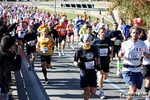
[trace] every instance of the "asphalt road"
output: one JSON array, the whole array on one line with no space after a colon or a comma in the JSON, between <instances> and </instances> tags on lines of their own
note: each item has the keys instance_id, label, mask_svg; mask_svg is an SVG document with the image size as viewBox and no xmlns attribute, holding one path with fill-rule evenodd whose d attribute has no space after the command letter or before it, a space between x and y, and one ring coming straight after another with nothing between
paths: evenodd
<instances>
[{"instance_id":1,"label":"asphalt road","mask_svg":"<svg viewBox=\"0 0 150 100\"><path fill-rule=\"evenodd\" d=\"M76 44L74 50L67 47L66 46L65 55L58 58L58 54L56 50L52 58L52 69L48 69L48 78L50 82L48 85L44 84L44 78L41 69L40 55L37 55L37 59L35 63L35 69L31 71L28 71L25 56L22 60L22 68L20 72L15 72L15 76L14 76L16 80L17 81L13 82L11 87L13 88L12 94L13 96L13 100L83 100L83 91L79 84L79 68L76 68L73 64L73 57L76 50L76 49L80 47L81 46ZM121 77L116 76L116 58L115 58L112 63L110 70L108 79L104 81L104 85L103 89L105 94L107 98L106 100L120 100L120 95L124 93L127 93L128 89L125 85L125 83ZM90 95L90 100L99 100L99 90L97 89L96 95ZM144 92L144 83L143 85L142 90L138 90L139 93ZM145 100L143 99L138 99L141 100Z\"/></svg>"}]
</instances>

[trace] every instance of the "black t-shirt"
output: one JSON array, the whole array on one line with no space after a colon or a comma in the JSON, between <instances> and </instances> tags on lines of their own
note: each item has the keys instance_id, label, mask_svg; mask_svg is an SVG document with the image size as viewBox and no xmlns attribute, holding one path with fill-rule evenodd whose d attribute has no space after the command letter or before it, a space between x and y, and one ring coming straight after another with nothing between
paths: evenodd
<instances>
[{"instance_id":1,"label":"black t-shirt","mask_svg":"<svg viewBox=\"0 0 150 100\"><path fill-rule=\"evenodd\" d=\"M120 42L124 39L123 38L122 34L120 30L116 30L118 31L111 31L109 34L108 38L111 38L109 39L116 37L116 41L112 41L112 42L115 47L118 46L120 47L121 45L122 44L118 42Z\"/></svg>"},{"instance_id":2,"label":"black t-shirt","mask_svg":"<svg viewBox=\"0 0 150 100\"><path fill-rule=\"evenodd\" d=\"M110 48L109 47L113 46L112 41L108 38L103 39L105 40L101 40L98 38L91 43L91 44L96 46L98 48L99 52L100 60L101 64L107 64L111 61L110 60L109 54L111 54Z\"/></svg>"},{"instance_id":3,"label":"black t-shirt","mask_svg":"<svg viewBox=\"0 0 150 100\"><path fill-rule=\"evenodd\" d=\"M54 38L58 38L59 36L58 37L58 32L54 29L50 29L48 35L49 35L53 34L54 36Z\"/></svg>"},{"instance_id":4,"label":"black t-shirt","mask_svg":"<svg viewBox=\"0 0 150 100\"><path fill-rule=\"evenodd\" d=\"M95 74L96 76L95 72L96 73L95 69L98 69L96 68L97 62L96 58L97 60L99 56L98 53L97 47L93 46L90 46L92 47L88 50L84 50L83 47L79 48L76 52L74 57L74 61L78 62L79 59L80 63L82 63L82 66L79 66L81 70L85 72L85 77L96 77Z\"/></svg>"},{"instance_id":5,"label":"black t-shirt","mask_svg":"<svg viewBox=\"0 0 150 100\"><path fill-rule=\"evenodd\" d=\"M34 32L30 33L26 33L24 37L24 42L25 42L27 47L34 46L35 46L35 45L37 41L37 34ZM31 42L31 45L30 45L26 42Z\"/></svg>"}]
</instances>

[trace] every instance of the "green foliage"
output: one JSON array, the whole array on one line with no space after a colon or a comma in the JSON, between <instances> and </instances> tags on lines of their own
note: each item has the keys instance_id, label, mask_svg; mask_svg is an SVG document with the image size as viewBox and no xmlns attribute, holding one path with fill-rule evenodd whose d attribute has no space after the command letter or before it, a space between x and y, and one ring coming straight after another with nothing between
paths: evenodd
<instances>
[{"instance_id":1,"label":"green foliage","mask_svg":"<svg viewBox=\"0 0 150 100\"><path fill-rule=\"evenodd\" d=\"M128 19L141 18L142 18L144 22L143 24L143 28L147 29L150 25L150 18L149 20L150 12L149 14L150 8L150 0L108 0L113 3L112 4L109 8L105 9L108 11L108 14L112 14L113 10L116 8L119 10L120 14L119 18L120 17L121 17L127 21Z\"/></svg>"}]
</instances>

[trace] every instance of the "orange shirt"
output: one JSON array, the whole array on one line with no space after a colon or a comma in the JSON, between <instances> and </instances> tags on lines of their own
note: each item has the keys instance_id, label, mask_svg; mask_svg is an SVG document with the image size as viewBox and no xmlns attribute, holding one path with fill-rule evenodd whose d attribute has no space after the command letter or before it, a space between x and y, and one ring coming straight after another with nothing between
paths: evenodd
<instances>
[{"instance_id":1,"label":"orange shirt","mask_svg":"<svg viewBox=\"0 0 150 100\"><path fill-rule=\"evenodd\" d=\"M84 16L83 20L86 21L87 17L87 14L84 14Z\"/></svg>"},{"instance_id":2,"label":"orange shirt","mask_svg":"<svg viewBox=\"0 0 150 100\"><path fill-rule=\"evenodd\" d=\"M63 25L58 24L55 28L58 32L58 35L61 36L66 36L66 26L62 24Z\"/></svg>"},{"instance_id":3,"label":"orange shirt","mask_svg":"<svg viewBox=\"0 0 150 100\"><path fill-rule=\"evenodd\" d=\"M72 24L68 24L67 27L67 33L74 33L74 25Z\"/></svg>"}]
</instances>

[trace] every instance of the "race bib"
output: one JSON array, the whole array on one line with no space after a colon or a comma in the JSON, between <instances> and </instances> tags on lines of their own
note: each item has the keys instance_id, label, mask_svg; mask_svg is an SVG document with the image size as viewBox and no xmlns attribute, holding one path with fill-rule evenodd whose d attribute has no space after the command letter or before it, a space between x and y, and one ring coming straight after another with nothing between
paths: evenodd
<instances>
[{"instance_id":1,"label":"race bib","mask_svg":"<svg viewBox=\"0 0 150 100\"><path fill-rule=\"evenodd\" d=\"M24 38L25 34L25 32L21 31L19 31L18 34L18 38Z\"/></svg>"},{"instance_id":2,"label":"race bib","mask_svg":"<svg viewBox=\"0 0 150 100\"><path fill-rule=\"evenodd\" d=\"M114 43L114 45L120 45L121 41L120 43L120 40L116 40Z\"/></svg>"},{"instance_id":3,"label":"race bib","mask_svg":"<svg viewBox=\"0 0 150 100\"><path fill-rule=\"evenodd\" d=\"M139 60L139 56L140 57L139 53L131 53L129 56L129 60Z\"/></svg>"},{"instance_id":4,"label":"race bib","mask_svg":"<svg viewBox=\"0 0 150 100\"><path fill-rule=\"evenodd\" d=\"M86 69L95 69L94 64L95 66L94 61L88 61L90 62L85 62L85 65Z\"/></svg>"},{"instance_id":5,"label":"race bib","mask_svg":"<svg viewBox=\"0 0 150 100\"><path fill-rule=\"evenodd\" d=\"M30 46L34 46L35 44L35 40L31 40L33 41L30 41Z\"/></svg>"},{"instance_id":6,"label":"race bib","mask_svg":"<svg viewBox=\"0 0 150 100\"><path fill-rule=\"evenodd\" d=\"M84 26L82 25L81 23L79 26L80 28Z\"/></svg>"},{"instance_id":7,"label":"race bib","mask_svg":"<svg viewBox=\"0 0 150 100\"><path fill-rule=\"evenodd\" d=\"M106 48L103 48L99 49L99 52L100 56L107 56L108 52L108 49Z\"/></svg>"},{"instance_id":8,"label":"race bib","mask_svg":"<svg viewBox=\"0 0 150 100\"><path fill-rule=\"evenodd\" d=\"M64 34L65 32L65 30L63 29L61 29L61 33Z\"/></svg>"},{"instance_id":9,"label":"race bib","mask_svg":"<svg viewBox=\"0 0 150 100\"><path fill-rule=\"evenodd\" d=\"M70 27L69 29L72 30L74 29Z\"/></svg>"},{"instance_id":10,"label":"race bib","mask_svg":"<svg viewBox=\"0 0 150 100\"><path fill-rule=\"evenodd\" d=\"M44 48L42 48L42 53L48 53L48 48L46 47Z\"/></svg>"}]
</instances>

